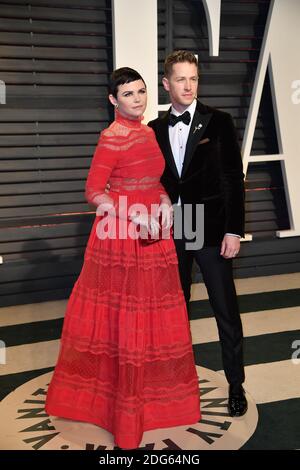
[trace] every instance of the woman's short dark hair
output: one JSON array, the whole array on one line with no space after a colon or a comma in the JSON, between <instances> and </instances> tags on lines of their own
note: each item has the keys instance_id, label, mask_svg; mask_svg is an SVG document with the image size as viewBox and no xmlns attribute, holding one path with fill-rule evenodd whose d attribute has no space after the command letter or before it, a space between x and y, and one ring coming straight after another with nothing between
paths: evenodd
<instances>
[{"instance_id":1,"label":"woman's short dark hair","mask_svg":"<svg viewBox=\"0 0 300 470\"><path fill-rule=\"evenodd\" d=\"M144 80L140 74L135 70L131 68L127 67L123 67L113 71L110 77L109 86L109 91L116 99L117 97L118 89L119 85L122 85L126 83L130 83L137 80L142 80L146 88L145 80L144 82Z\"/></svg>"}]
</instances>

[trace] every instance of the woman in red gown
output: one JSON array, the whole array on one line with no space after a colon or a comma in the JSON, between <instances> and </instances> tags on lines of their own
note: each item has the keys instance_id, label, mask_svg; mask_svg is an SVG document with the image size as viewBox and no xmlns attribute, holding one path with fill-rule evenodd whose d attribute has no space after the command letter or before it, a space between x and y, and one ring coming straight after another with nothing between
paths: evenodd
<instances>
[{"instance_id":1,"label":"woman in red gown","mask_svg":"<svg viewBox=\"0 0 300 470\"><path fill-rule=\"evenodd\" d=\"M115 121L101 133L94 155L86 184L86 199L98 208L85 253L82 270L74 286L67 305L58 360L46 399L47 414L96 424L114 434L116 446L126 449L139 447L144 431L195 423L200 420L199 390L187 313L179 276L174 242L171 236L149 243L135 235L146 228L153 238L158 232L158 215L166 228L170 227L172 214L171 203L159 180L164 168L164 160L152 129L141 123L147 97L146 85L141 76L133 69L123 68L112 73L110 101L118 108ZM153 213L153 203L157 207Z\"/></svg>"}]
</instances>

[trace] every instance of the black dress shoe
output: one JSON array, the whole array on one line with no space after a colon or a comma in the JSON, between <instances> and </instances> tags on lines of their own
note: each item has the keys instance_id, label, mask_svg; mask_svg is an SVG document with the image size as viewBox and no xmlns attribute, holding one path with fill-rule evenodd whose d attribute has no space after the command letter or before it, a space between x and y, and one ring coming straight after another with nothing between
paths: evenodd
<instances>
[{"instance_id":1,"label":"black dress shoe","mask_svg":"<svg viewBox=\"0 0 300 470\"><path fill-rule=\"evenodd\" d=\"M248 405L247 400L245 396L245 392L242 386L237 387L239 388L234 388L231 384L229 387L228 410L230 416L233 417L238 417L243 416L246 412L248 408Z\"/></svg>"}]
</instances>

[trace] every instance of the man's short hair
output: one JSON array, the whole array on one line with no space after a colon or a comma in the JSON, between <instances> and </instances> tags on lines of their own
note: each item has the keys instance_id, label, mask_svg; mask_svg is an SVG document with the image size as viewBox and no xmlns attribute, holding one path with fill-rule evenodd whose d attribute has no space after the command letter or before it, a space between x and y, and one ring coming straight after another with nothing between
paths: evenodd
<instances>
[{"instance_id":1,"label":"man's short hair","mask_svg":"<svg viewBox=\"0 0 300 470\"><path fill-rule=\"evenodd\" d=\"M167 56L164 63L164 74L168 79L172 73L173 64L185 62L194 63L198 70L198 61L195 55L191 52L184 50L176 50L178 51L174 51Z\"/></svg>"}]
</instances>

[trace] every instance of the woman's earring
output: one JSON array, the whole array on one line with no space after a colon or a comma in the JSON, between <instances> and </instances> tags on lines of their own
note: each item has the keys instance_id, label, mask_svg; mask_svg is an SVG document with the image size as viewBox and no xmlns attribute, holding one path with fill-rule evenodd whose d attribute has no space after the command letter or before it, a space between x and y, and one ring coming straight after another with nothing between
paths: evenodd
<instances>
[{"instance_id":1,"label":"woman's earring","mask_svg":"<svg viewBox=\"0 0 300 470\"><path fill-rule=\"evenodd\" d=\"M117 103L113 105L115 106L114 107L117 109L119 106Z\"/></svg>"}]
</instances>

